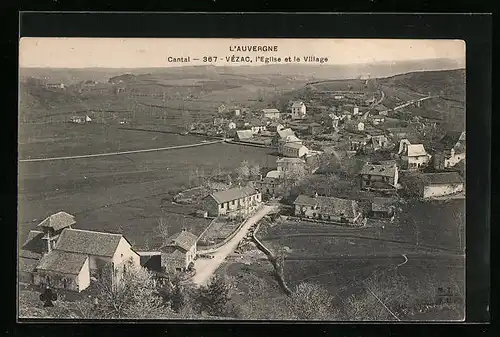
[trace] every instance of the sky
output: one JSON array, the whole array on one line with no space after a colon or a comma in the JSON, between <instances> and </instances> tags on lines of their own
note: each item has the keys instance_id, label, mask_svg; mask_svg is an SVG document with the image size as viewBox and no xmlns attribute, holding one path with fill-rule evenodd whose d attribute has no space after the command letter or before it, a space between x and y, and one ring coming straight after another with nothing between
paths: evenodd
<instances>
[{"instance_id":1,"label":"sky","mask_svg":"<svg viewBox=\"0 0 500 337\"><path fill-rule=\"evenodd\" d=\"M225 57L238 56L250 56L253 61L258 55L281 57L281 62L270 63L283 63L284 57L297 56L302 59L307 56L312 56L328 58L327 64L340 64L369 63L387 61L414 60L441 58L449 58L465 62L465 42L461 40L426 40L378 39L208 39L194 38L188 39L152 38L39 38L24 37L20 41L19 61L21 67L82 68L98 67L109 68L142 68L208 64L202 62L203 56L218 56L217 65L239 65L239 62L226 63ZM230 46L273 45L278 47L278 52L234 52L229 50ZM191 57L190 63L168 62L168 57ZM258 65L262 63L254 62L246 65ZM192 60L199 57L200 61Z\"/></svg>"}]
</instances>

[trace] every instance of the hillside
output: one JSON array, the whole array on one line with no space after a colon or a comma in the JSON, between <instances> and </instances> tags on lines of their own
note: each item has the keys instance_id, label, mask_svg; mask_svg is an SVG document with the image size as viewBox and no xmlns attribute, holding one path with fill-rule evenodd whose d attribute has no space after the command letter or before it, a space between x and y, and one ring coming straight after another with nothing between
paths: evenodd
<instances>
[{"instance_id":1,"label":"hillside","mask_svg":"<svg viewBox=\"0 0 500 337\"><path fill-rule=\"evenodd\" d=\"M437 71L414 72L381 79L377 80L381 84L390 87L406 88L418 93L425 94L439 95L444 98L459 102L465 102L465 86L466 82L465 75L465 69L455 69L457 70Z\"/></svg>"}]
</instances>

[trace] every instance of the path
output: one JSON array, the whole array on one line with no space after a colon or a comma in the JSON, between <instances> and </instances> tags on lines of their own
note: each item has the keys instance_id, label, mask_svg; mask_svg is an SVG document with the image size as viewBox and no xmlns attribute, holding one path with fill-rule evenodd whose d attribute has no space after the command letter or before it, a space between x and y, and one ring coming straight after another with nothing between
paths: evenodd
<instances>
[{"instance_id":1,"label":"path","mask_svg":"<svg viewBox=\"0 0 500 337\"><path fill-rule=\"evenodd\" d=\"M245 224L241 228L239 232L226 244L218 249L216 252L210 255L215 256L211 259L199 258L195 261L194 267L196 271L195 276L190 280L195 284L199 286L201 285L205 285L209 279L224 261L228 255L232 253L237 247L240 242L246 235L248 230L270 212L275 209L275 206L264 205L263 207L259 209L256 213L246 220Z\"/></svg>"},{"instance_id":2,"label":"path","mask_svg":"<svg viewBox=\"0 0 500 337\"><path fill-rule=\"evenodd\" d=\"M219 140L215 141L211 141L193 144L175 146L158 148L138 150L115 152L83 155L73 156L56 157L46 158L24 159L19 160L19 162L39 162L43 161L66 160L97 157L101 157L119 155L123 155L137 153L143 153L161 151L177 149L188 148L195 147L220 143L224 142L224 140Z\"/></svg>"}]
</instances>

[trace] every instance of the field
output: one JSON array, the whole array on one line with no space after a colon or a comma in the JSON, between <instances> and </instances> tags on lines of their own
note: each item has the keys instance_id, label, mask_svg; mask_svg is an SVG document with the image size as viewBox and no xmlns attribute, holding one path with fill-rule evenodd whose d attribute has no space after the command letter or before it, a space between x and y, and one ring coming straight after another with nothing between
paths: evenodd
<instances>
[{"instance_id":1,"label":"field","mask_svg":"<svg viewBox=\"0 0 500 337\"><path fill-rule=\"evenodd\" d=\"M275 164L275 157L268 155L266 149L226 144L215 144L194 148L190 148L150 153L133 154L121 156L40 162L22 162L19 166L19 205L18 209L21 241L29 230L34 228L39 221L51 214L63 210L76 216L78 228L123 232L135 245L143 245L148 237L150 242L155 236L153 231L157 224L159 218L164 217L170 222L172 235L183 225L198 234L208 225L208 220L191 217L169 204L175 190L187 186L189 171L195 167L208 173L212 172L220 166L223 171L232 171L245 159L252 163L258 163L262 166ZM168 145L176 145L172 140ZM68 155L59 151L58 155ZM149 134L143 133L146 139ZM125 143L120 144L125 147Z\"/></svg>"},{"instance_id":2,"label":"field","mask_svg":"<svg viewBox=\"0 0 500 337\"><path fill-rule=\"evenodd\" d=\"M416 202L400 205L399 215L393 223L386 222L384 228L378 227L355 229L303 221L281 221L271 227L264 228L259 234L266 246L273 247L281 246L286 248L287 252L284 265L286 281L292 287L302 282L317 282L324 286L335 298L336 307L345 309L350 295L368 296L362 285L368 280L374 279L373 284L383 288L383 283L374 278L374 274L403 277L408 292L429 302L432 307L437 288L451 286L463 297L464 292L465 264L462 238L465 236L464 227L464 206L463 201L454 200L446 203L426 203ZM462 319L463 312L459 307L448 313L450 319ZM425 313L420 313L414 317L415 312L407 312L404 320L425 319ZM363 316L367 317L384 308L373 304ZM437 317L447 319L438 312ZM399 265L397 272L393 269Z\"/></svg>"}]
</instances>

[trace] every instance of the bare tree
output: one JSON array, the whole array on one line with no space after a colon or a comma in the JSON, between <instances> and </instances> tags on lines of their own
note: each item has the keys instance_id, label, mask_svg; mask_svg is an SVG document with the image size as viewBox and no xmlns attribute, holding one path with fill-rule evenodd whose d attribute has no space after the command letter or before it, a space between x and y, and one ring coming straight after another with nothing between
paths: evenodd
<instances>
[{"instance_id":1,"label":"bare tree","mask_svg":"<svg viewBox=\"0 0 500 337\"><path fill-rule=\"evenodd\" d=\"M167 244L167 241L170 236L169 231L169 227L164 217L162 217L158 219L157 223L156 232L158 236L162 241L162 244Z\"/></svg>"},{"instance_id":2,"label":"bare tree","mask_svg":"<svg viewBox=\"0 0 500 337\"><path fill-rule=\"evenodd\" d=\"M286 305L296 319L303 320L334 320L338 318L338 311L333 306L333 298L325 288L315 283L301 283L296 288L292 294L285 301Z\"/></svg>"}]
</instances>

